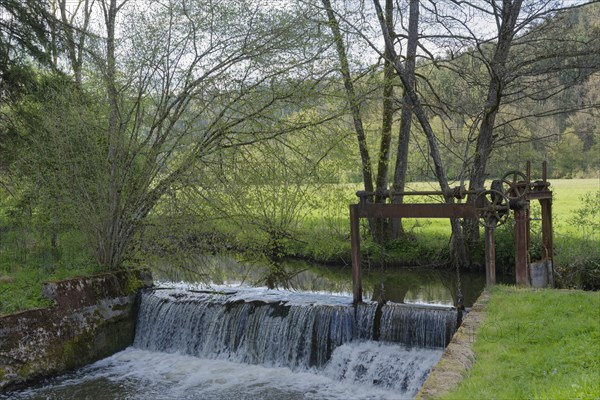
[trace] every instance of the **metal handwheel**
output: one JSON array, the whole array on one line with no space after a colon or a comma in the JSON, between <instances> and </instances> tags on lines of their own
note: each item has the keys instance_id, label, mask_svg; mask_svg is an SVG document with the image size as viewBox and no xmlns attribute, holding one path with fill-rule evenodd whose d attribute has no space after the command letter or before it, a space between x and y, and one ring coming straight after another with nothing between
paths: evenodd
<instances>
[{"instance_id":1,"label":"metal handwheel","mask_svg":"<svg viewBox=\"0 0 600 400\"><path fill-rule=\"evenodd\" d=\"M486 190L477 194L475 201L476 209L479 215L479 222L482 226L490 228L495 228L496 226L504 224L507 220L509 215L509 198L503 193L497 190Z\"/></svg>"},{"instance_id":2,"label":"metal handwheel","mask_svg":"<svg viewBox=\"0 0 600 400\"><path fill-rule=\"evenodd\" d=\"M521 199L526 194L529 189L529 183L526 175L521 172L517 170L506 172L501 179L502 183L507 186L504 190L504 194L510 199Z\"/></svg>"}]
</instances>

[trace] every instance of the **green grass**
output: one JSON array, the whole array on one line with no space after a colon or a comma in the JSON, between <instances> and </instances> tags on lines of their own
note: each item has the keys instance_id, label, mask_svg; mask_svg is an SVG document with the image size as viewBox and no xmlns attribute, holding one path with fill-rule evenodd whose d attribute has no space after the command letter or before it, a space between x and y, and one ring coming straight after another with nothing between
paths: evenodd
<instances>
[{"instance_id":1,"label":"green grass","mask_svg":"<svg viewBox=\"0 0 600 400\"><path fill-rule=\"evenodd\" d=\"M304 243L299 243L296 251L325 261L329 258L334 259L339 253L346 258L350 247L343 244L348 241L349 227L348 204L358 202L354 193L361 188L359 184L332 185L332 187L314 194L310 202L313 206L303 219L299 221L298 231L305 234ZM586 256L600 257L600 238L595 230L586 228L573 223L576 211L582 207L581 197L586 194L600 192L600 179L556 179L550 181L553 194L553 223L557 261L567 263L577 258L577 248L585 248ZM413 235L414 243L410 245L416 248L429 249L430 255L443 254L444 249L448 247L450 232L448 219L411 219L405 218L404 223L405 230ZM512 257L512 223L510 219L505 226L498 230L498 235L509 235L503 240L507 243L505 259ZM542 240L540 222L532 221L532 255L536 255L536 248ZM405 198L405 202L423 203L428 202L441 202L441 196L412 196ZM408 184L407 190L437 190L437 185L432 182L416 182ZM404 263L418 258L405 251L395 252L393 248L388 250L393 257L399 257ZM538 201L532 201L532 217L540 217L541 213ZM591 217L600 222L600 209ZM363 220L364 237L367 238L366 225ZM497 253L503 248L500 246Z\"/></svg>"},{"instance_id":2,"label":"green grass","mask_svg":"<svg viewBox=\"0 0 600 400\"><path fill-rule=\"evenodd\" d=\"M44 307L50 305L50 302L41 296L41 287L43 282L60 280L80 276L85 276L98 272L97 268L93 266L82 266L75 268L69 268L63 267L48 269L33 266L29 265L15 268L10 272L0 270L0 315L8 314L34 308Z\"/></svg>"},{"instance_id":3,"label":"green grass","mask_svg":"<svg viewBox=\"0 0 600 400\"><path fill-rule=\"evenodd\" d=\"M575 211L581 207L581 197L587 193L594 193L600 191L600 179L558 179L556 180L551 180L551 189L553 192L553 218L554 228L558 235L581 235L580 228L572 224L571 220L575 215ZM596 220L600 219L600 210L596 216Z\"/></svg>"},{"instance_id":4,"label":"green grass","mask_svg":"<svg viewBox=\"0 0 600 400\"><path fill-rule=\"evenodd\" d=\"M350 251L349 240L349 204L357 203L356 191L361 189L361 184L327 184L305 191L307 196L286 200L300 203L300 209L296 216L288 219L289 224L281 224L281 228L289 234L288 239L284 240L284 254L304 257L324 262L338 263L349 260ZM553 214L555 243L558 261L568 263L576 258L577 248L585 248L587 257L589 248L600 247L596 230L583 228L572 222L578 208L582 206L580 199L584 194L600 190L600 180L596 179L550 180L554 196ZM403 244L395 243L385 250L390 259L399 263L436 262L436 257L446 258L449 248L450 228L448 219L407 219L403 219L405 231L410 234L410 240ZM231 223L230 219L211 222L210 210L202 221L200 231L219 232L230 237L243 251L249 248L260 251L268 246L269 239L264 230L258 228L254 223L263 219L264 213L259 209L250 207L242 216L240 224ZM500 263L505 263L509 269L514 257L512 230L512 222L510 218L506 225L497 230L498 247L496 252ZM541 246L540 222L532 221L532 258L539 257ZM412 196L404 198L406 202L426 203L438 203L442 201L441 196ZM407 185L407 190L436 190L438 185L433 182L414 182ZM363 249L366 253L379 251L370 245L367 224L363 219L362 224ZM282 217L289 217L282 205L280 210L273 212L280 218L269 222L279 228ZM273 196L269 203L277 207L285 202L275 194L267 191L263 196ZM532 216L540 218L539 202L532 201ZM597 220L600 216L600 209L596 215ZM599 251L592 253L594 259Z\"/></svg>"},{"instance_id":5,"label":"green grass","mask_svg":"<svg viewBox=\"0 0 600 400\"><path fill-rule=\"evenodd\" d=\"M600 399L600 292L549 290L530 290L505 287L496 287L488 304L486 320L476 331L474 347L476 362L458 388L442 398L449 399Z\"/></svg>"},{"instance_id":6,"label":"green grass","mask_svg":"<svg viewBox=\"0 0 600 400\"><path fill-rule=\"evenodd\" d=\"M575 212L581 205L580 199L584 194L600 191L600 179L552 179L550 188L553 192L553 212L554 228L562 234L579 234L578 229L569 222L575 216ZM338 184L326 189L335 193L329 195L325 189L315 194L313 201L316 205L301 224L309 228L313 228L322 224L324 216L335 221L335 225L340 229L347 229L348 219L348 204L357 203L359 199L353 194L362 187L358 184ZM410 219L405 220L406 229L431 234L433 233L447 235L449 231L449 222L445 219ZM407 185L407 191L430 190L438 190L438 186L433 182L414 182ZM411 196L405 198L405 202L423 203L427 202L438 203L442 201L441 196ZM538 202L533 200L532 206L537 208ZM327 212L334 215L327 217Z\"/></svg>"},{"instance_id":7,"label":"green grass","mask_svg":"<svg viewBox=\"0 0 600 400\"><path fill-rule=\"evenodd\" d=\"M97 265L91 260L85 251L83 238L76 232L71 231L63 233L58 241L63 245L52 251L46 242L33 235L29 229L15 229L11 231L3 231L0 243L0 315L46 306L50 303L40 295L42 282L66 279L78 276L87 276L101 271Z\"/></svg>"},{"instance_id":8,"label":"green grass","mask_svg":"<svg viewBox=\"0 0 600 400\"><path fill-rule=\"evenodd\" d=\"M85 240L75 232L65 232L59 241L64 246L59 254L51 254L41 239L29 233L29 229L0 231L0 314L41 306L45 304L40 297L39 286L44 280L66 278L78 275L84 275L97 271L85 254ZM286 254L300 256L324 262L339 263L350 263L350 250L348 204L357 203L356 191L360 189L360 184L332 184L315 191L310 191L311 198L307 199L299 218L290 226L292 238L284 240ZM581 205L579 200L582 195L600 190L600 181L596 179L550 180L554 194L555 263L560 274L559 283L567 287L585 287L579 283L591 279L600 280L600 247L598 233L593 230L586 231L570 222ZM392 262L415 265L447 259L450 232L449 223L444 219L405 219L405 229L412 234L410 240L393 243L385 249L385 257ZM267 236L253 225L240 226L228 220L218 220L212 223L198 215L195 227L191 218L172 225L172 232L168 230L164 221L156 233L159 238L178 237L184 231L193 235L204 231L211 234L216 231L223 235L225 242L231 238L233 249L260 252L268 243ZM505 230L508 234L503 238L499 229L497 236L497 259L501 259L503 251L508 256L506 264L511 271L512 241L509 225ZM369 242L365 221L363 221L362 253L365 259L381 254L381 250ZM407 190L429 190L437 188L433 182L418 182L408 184ZM440 197L413 196L405 200L412 202L440 202ZM214 244L223 247L223 241L220 237ZM536 242L535 233L532 242Z\"/></svg>"}]
</instances>

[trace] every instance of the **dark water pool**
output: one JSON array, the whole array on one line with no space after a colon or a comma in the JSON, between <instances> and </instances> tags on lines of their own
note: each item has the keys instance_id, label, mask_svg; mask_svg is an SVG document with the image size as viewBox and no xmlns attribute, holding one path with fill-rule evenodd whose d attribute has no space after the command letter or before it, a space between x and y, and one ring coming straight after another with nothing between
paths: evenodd
<instances>
[{"instance_id":1,"label":"dark water pool","mask_svg":"<svg viewBox=\"0 0 600 400\"><path fill-rule=\"evenodd\" d=\"M274 263L239 261L232 257L224 256L199 256L188 262L187 268L175 268L164 262L154 264L155 279L167 281L210 282L216 285L235 285L264 286L273 288L347 295L352 293L351 266L332 266L298 260L285 260ZM414 303L456 306L459 293L463 296L465 307L471 307L485 286L485 272L460 272L423 267L405 268L385 268L383 272L380 265L363 267L363 295L365 299L377 300L382 294L385 300L400 303ZM497 279L502 283L502 276Z\"/></svg>"}]
</instances>

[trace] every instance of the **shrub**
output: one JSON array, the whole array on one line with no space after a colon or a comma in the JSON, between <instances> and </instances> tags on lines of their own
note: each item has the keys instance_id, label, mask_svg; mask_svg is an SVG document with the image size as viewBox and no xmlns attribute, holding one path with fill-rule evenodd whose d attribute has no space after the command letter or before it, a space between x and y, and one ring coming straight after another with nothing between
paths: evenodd
<instances>
[{"instance_id":1,"label":"shrub","mask_svg":"<svg viewBox=\"0 0 600 400\"><path fill-rule=\"evenodd\" d=\"M557 235L555 242L555 263L556 283L558 287L567 288L577 288L587 290L600 290L600 241L598 235L600 227L600 191L586 193L580 197L581 206L575 210L574 215L568 222L577 229L578 235L570 236Z\"/></svg>"}]
</instances>

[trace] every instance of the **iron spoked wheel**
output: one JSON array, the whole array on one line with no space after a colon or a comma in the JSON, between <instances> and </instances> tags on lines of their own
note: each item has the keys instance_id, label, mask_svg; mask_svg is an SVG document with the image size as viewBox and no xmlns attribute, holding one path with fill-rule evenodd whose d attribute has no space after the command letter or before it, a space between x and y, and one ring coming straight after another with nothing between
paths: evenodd
<instances>
[{"instance_id":1,"label":"iron spoked wheel","mask_svg":"<svg viewBox=\"0 0 600 400\"><path fill-rule=\"evenodd\" d=\"M494 228L505 223L508 218L510 209L509 206L509 199L505 194L497 190L486 190L477 194L475 201L475 205L479 216L479 223L483 226L489 228Z\"/></svg>"},{"instance_id":2,"label":"iron spoked wheel","mask_svg":"<svg viewBox=\"0 0 600 400\"><path fill-rule=\"evenodd\" d=\"M515 171L510 171L503 175L501 179L502 183L508 187L504 190L504 194L510 199L521 199L528 192L530 184L525 174L517 170L513 170Z\"/></svg>"}]
</instances>

